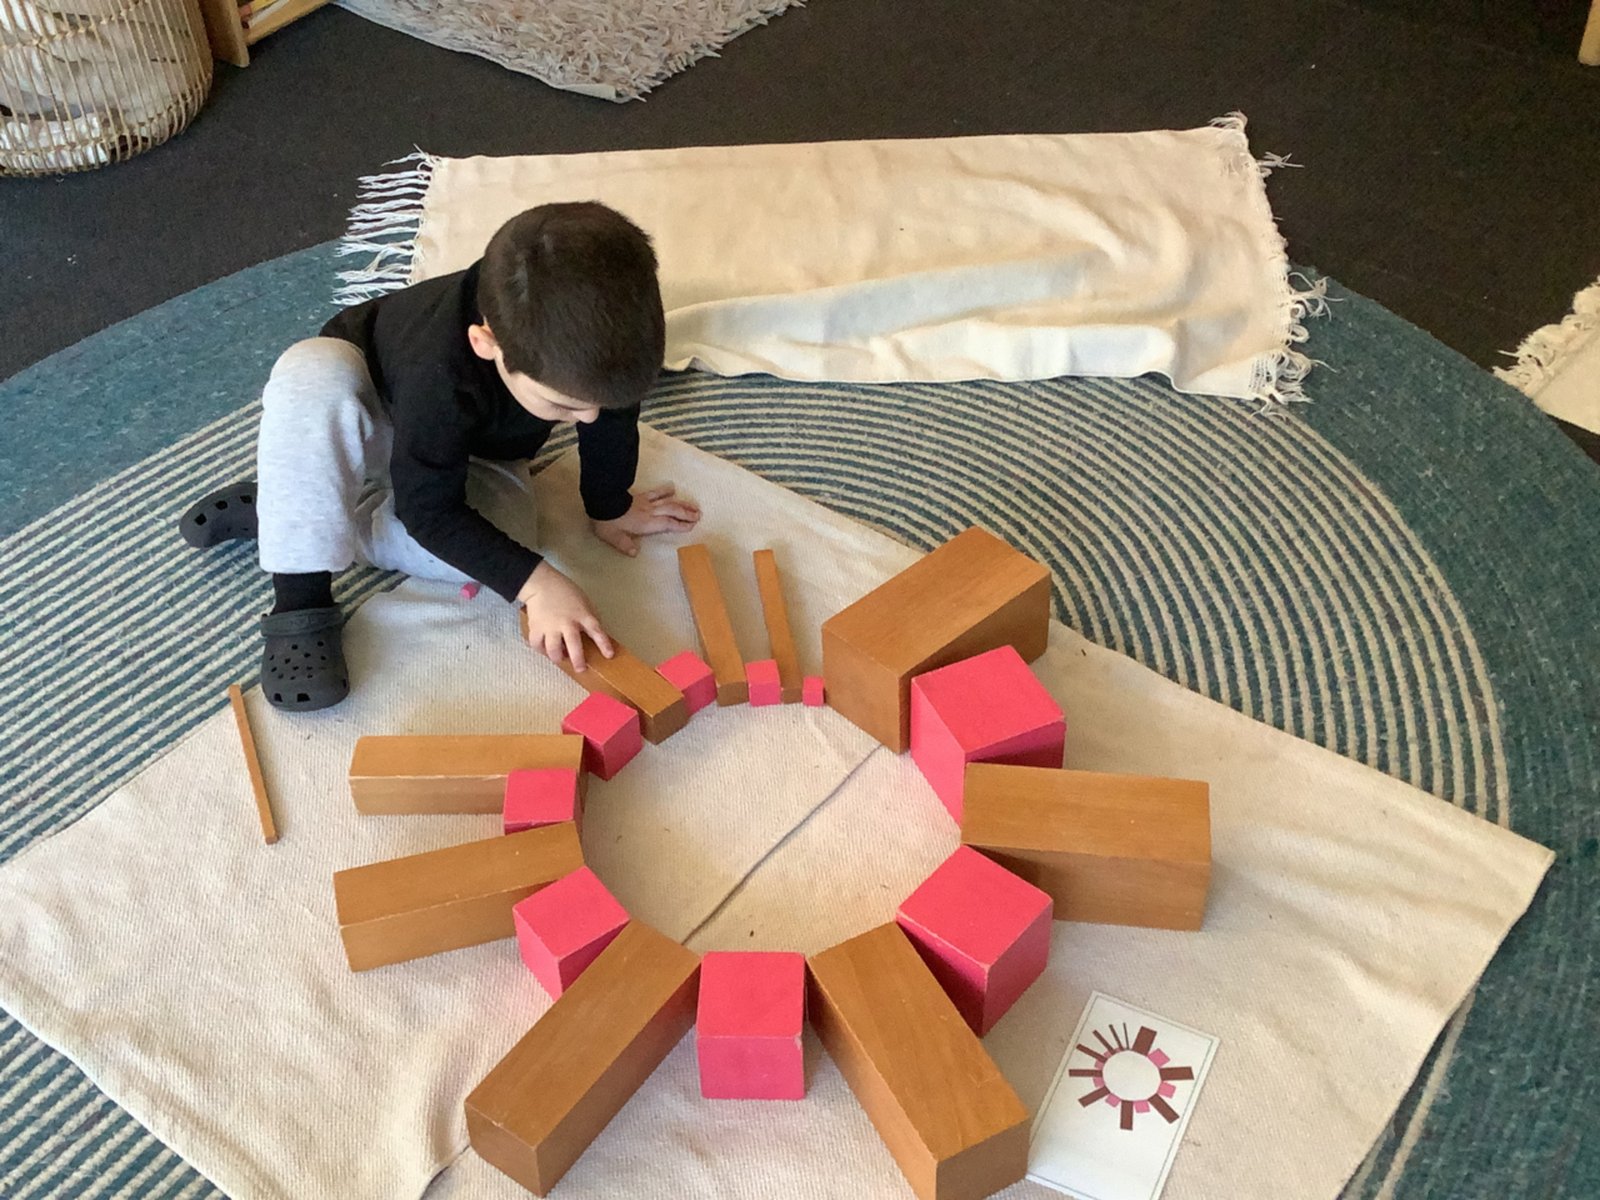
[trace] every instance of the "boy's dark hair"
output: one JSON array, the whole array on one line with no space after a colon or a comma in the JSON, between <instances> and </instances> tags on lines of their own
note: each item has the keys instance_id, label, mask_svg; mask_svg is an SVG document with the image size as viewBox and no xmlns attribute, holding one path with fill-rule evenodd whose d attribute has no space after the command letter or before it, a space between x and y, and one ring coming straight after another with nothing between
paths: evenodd
<instances>
[{"instance_id":1,"label":"boy's dark hair","mask_svg":"<svg viewBox=\"0 0 1600 1200\"><path fill-rule=\"evenodd\" d=\"M513 217L496 232L486 249L478 283L478 307L502 349L507 370L523 373L577 401L606 408L628 407L642 400L657 378L664 356L664 315L656 272L658 264L648 235L621 214L595 201L543 204Z\"/></svg>"}]
</instances>

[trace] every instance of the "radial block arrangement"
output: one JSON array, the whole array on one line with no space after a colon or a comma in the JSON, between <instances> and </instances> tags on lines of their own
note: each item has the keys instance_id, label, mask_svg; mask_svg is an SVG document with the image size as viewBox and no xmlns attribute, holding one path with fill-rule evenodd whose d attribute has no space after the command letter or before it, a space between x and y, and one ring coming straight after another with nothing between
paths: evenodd
<instances>
[{"instance_id":1,"label":"radial block arrangement","mask_svg":"<svg viewBox=\"0 0 1600 1200\"><path fill-rule=\"evenodd\" d=\"M572 822L581 834L585 773L573 768L519 769L507 774L503 795L502 832L508 834L542 826Z\"/></svg>"},{"instance_id":2,"label":"radial block arrangement","mask_svg":"<svg viewBox=\"0 0 1600 1200\"><path fill-rule=\"evenodd\" d=\"M658 665L657 672L684 695L687 707L691 716L716 701L717 693L716 682L710 667L694 651L685 651Z\"/></svg>"},{"instance_id":3,"label":"radial block arrangement","mask_svg":"<svg viewBox=\"0 0 1600 1200\"><path fill-rule=\"evenodd\" d=\"M961 821L965 766L976 761L1059 768L1063 763L1065 723L1062 711L1014 647L1007 645L912 678L910 693L910 751L913 759L957 824Z\"/></svg>"},{"instance_id":4,"label":"radial block arrangement","mask_svg":"<svg viewBox=\"0 0 1600 1200\"><path fill-rule=\"evenodd\" d=\"M576 829L571 823L544 827L339 871L333 877L337 920L351 970L359 971L514 936L512 908L518 902L584 864Z\"/></svg>"},{"instance_id":5,"label":"radial block arrangement","mask_svg":"<svg viewBox=\"0 0 1600 1200\"><path fill-rule=\"evenodd\" d=\"M962 840L1052 895L1056 919L1184 930L1199 930L1203 921L1211 873L1209 786L1197 781L1011 766L979 763L968 766Z\"/></svg>"},{"instance_id":6,"label":"radial block arrangement","mask_svg":"<svg viewBox=\"0 0 1600 1200\"><path fill-rule=\"evenodd\" d=\"M604 693L594 692L563 718L562 729L564 733L580 735L584 741L584 768L601 779L609 781L638 754L643 744L638 710Z\"/></svg>"},{"instance_id":7,"label":"radial block arrangement","mask_svg":"<svg viewBox=\"0 0 1600 1200\"><path fill-rule=\"evenodd\" d=\"M702 959L696 1034L696 1047L702 1097L712 1099L802 1099L806 1093L802 1038L805 1015L806 967L803 954L788 952L708 952Z\"/></svg>"},{"instance_id":8,"label":"radial block arrangement","mask_svg":"<svg viewBox=\"0 0 1600 1200\"><path fill-rule=\"evenodd\" d=\"M965 531L822 624L823 665L831 707L897 753L907 750L910 739L909 689L911 677L1003 645L1012 645L1026 662L1035 659L1047 646L1051 579L1047 570L986 531L975 528Z\"/></svg>"},{"instance_id":9,"label":"radial block arrangement","mask_svg":"<svg viewBox=\"0 0 1600 1200\"><path fill-rule=\"evenodd\" d=\"M469 1142L483 1159L535 1194L545 1196L692 1026L695 1014L699 961L694 953L646 924L634 920L625 927L465 1100Z\"/></svg>"},{"instance_id":10,"label":"radial block arrangement","mask_svg":"<svg viewBox=\"0 0 1600 1200\"><path fill-rule=\"evenodd\" d=\"M979 1036L985 1035L1044 970L1049 959L1052 924L1052 897L971 848L962 845L909 896L897 912L897 921L966 1022Z\"/></svg>"},{"instance_id":11,"label":"radial block arrangement","mask_svg":"<svg viewBox=\"0 0 1600 1200\"><path fill-rule=\"evenodd\" d=\"M552 997L560 997L629 922L629 914L593 872L585 865L520 901L512 910L523 963Z\"/></svg>"},{"instance_id":12,"label":"radial block arrangement","mask_svg":"<svg viewBox=\"0 0 1600 1200\"><path fill-rule=\"evenodd\" d=\"M515 770L544 768L582 770L583 744L580 737L557 734L516 734L508 735L383 735L358 738L347 777L356 810L369 815L468 813L496 813L502 809L506 777Z\"/></svg>"},{"instance_id":13,"label":"radial block arrangement","mask_svg":"<svg viewBox=\"0 0 1600 1200\"><path fill-rule=\"evenodd\" d=\"M920 1200L976 1200L1022 1179L1026 1171L1030 1124L1027 1110L898 926L888 923L811 957L810 1015L815 1029Z\"/></svg>"}]
</instances>

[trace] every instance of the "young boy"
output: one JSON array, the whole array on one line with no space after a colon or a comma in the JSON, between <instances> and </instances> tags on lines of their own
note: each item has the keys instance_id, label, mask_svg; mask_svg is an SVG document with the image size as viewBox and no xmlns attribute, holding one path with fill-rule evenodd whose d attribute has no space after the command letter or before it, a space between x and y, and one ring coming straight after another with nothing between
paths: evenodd
<instances>
[{"instance_id":1,"label":"young boy","mask_svg":"<svg viewBox=\"0 0 1600 1200\"><path fill-rule=\"evenodd\" d=\"M305 712L338 703L349 691L341 640L343 617L331 598L331 576L355 562L453 582L478 581L527 609L530 643L551 658L584 669L583 633L609 657L613 646L583 589L539 555L526 464L560 423L577 424L581 499L595 535L623 554L636 554L640 536L693 529L700 511L664 486L634 496L640 403L655 382L664 353L664 317L649 237L620 214L598 203L562 203L532 208L502 225L474 266L343 310L314 338L295 344L277 361L263 395L256 482L235 485L202 499L180 521L183 537L198 547L256 535L261 566L272 573L276 605L263 619L262 691L276 708Z\"/></svg>"}]
</instances>

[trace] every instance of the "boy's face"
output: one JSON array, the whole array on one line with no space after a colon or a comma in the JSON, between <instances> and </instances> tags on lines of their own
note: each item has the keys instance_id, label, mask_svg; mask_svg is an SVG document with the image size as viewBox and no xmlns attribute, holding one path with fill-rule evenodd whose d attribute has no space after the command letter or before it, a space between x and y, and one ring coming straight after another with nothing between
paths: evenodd
<instances>
[{"instance_id":1,"label":"boy's face","mask_svg":"<svg viewBox=\"0 0 1600 1200\"><path fill-rule=\"evenodd\" d=\"M591 423L598 417L600 410L597 406L584 405L523 373L510 371L505 365L503 353L486 323L468 327L468 339L475 353L480 357L494 362L500 378L519 405L537 418L558 423Z\"/></svg>"}]
</instances>

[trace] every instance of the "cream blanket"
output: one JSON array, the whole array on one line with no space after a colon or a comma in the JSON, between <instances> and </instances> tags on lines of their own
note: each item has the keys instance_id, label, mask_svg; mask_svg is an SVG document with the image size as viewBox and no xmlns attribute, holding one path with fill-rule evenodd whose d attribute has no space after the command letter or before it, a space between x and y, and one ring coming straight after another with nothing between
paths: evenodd
<instances>
[{"instance_id":1,"label":"cream blanket","mask_svg":"<svg viewBox=\"0 0 1600 1200\"><path fill-rule=\"evenodd\" d=\"M501 222L543 202L598 199L627 214L655 238L667 318L667 367L732 375L757 372L799 380L888 381L1166 375L1180 391L1266 400L1295 396L1310 361L1292 345L1304 339L1303 313L1321 304L1315 290L1297 294L1241 116L1198 129L1093 135L1025 135L632 151L532 157L448 159L425 157L415 170L366 180L368 200L354 211L346 252L370 257L366 268L346 274L345 300L358 300L404 282L461 269L477 259Z\"/></svg>"},{"instance_id":2,"label":"cream blanket","mask_svg":"<svg viewBox=\"0 0 1600 1200\"><path fill-rule=\"evenodd\" d=\"M347 630L356 688L349 702L323 715L284 716L251 699L284 840L262 845L231 719L225 709L83 819L0 868L0 1002L236 1200L408 1200L429 1191L431 1200L511 1200L524 1194L465 1149L462 1098L548 1004L507 941L353 976L344 966L329 879L336 868L494 833L493 817L360 818L343 781L352 741L363 732L553 730L579 691L518 643L510 609L487 596L466 604L450 588L411 581L359 609ZM1038 1104L1087 993L1098 988L1219 1036L1222 1046L1169 1183L1170 1200L1312 1200L1334 1196L1389 1117L1434 1039L1533 894L1551 858L1548 851L1373 771L1242 717L1058 626L1036 671L1069 714L1069 766L1202 777L1212 782L1216 871L1205 932L1190 934L1057 924L1051 969L987 1040L1029 1106ZM823 709L713 709L591 793L585 853L630 910L699 948L818 948L890 917L899 900L954 846L957 832L913 768ZM697 1100L691 1037L680 1046L559 1187L565 1197L904 1196L904 1184L833 1067L811 1042L810 1098L793 1104L708 1103ZM685 444L647 433L641 481L673 479L699 500L748 655L762 647L748 551L774 545L785 568L804 666L815 671L820 620L915 558L905 547ZM564 497L577 481L570 456L537 479L551 554L615 604L607 619L644 656L658 660L693 640L670 543L657 539L634 561L602 548Z\"/></svg>"}]
</instances>

